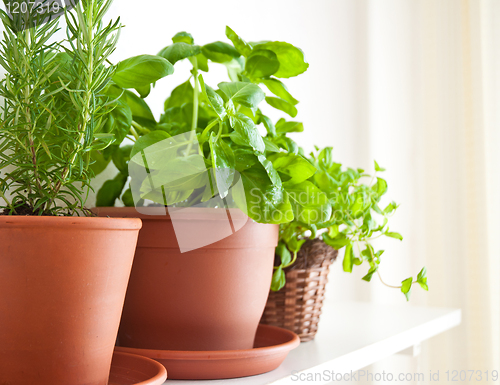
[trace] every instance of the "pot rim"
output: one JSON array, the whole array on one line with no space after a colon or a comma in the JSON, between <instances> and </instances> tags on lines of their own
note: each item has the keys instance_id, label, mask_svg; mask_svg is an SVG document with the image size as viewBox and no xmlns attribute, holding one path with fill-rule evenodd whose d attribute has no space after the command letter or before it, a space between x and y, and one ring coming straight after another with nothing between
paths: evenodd
<instances>
[{"instance_id":1,"label":"pot rim","mask_svg":"<svg viewBox=\"0 0 500 385\"><path fill-rule=\"evenodd\" d=\"M42 227L46 228L73 229L77 228L81 229L106 230L138 230L142 228L142 221L138 218L117 218L95 217L77 217L23 216L6 216L2 215L0 218L0 228L27 228Z\"/></svg>"},{"instance_id":2,"label":"pot rim","mask_svg":"<svg viewBox=\"0 0 500 385\"><path fill-rule=\"evenodd\" d=\"M176 220L180 219L185 220L221 220L228 221L228 211L232 219L246 219L252 221L254 221L250 218L239 209L235 208L227 209L217 208L186 207L188 208L169 208L169 210L182 211L182 213L176 213ZM143 220L171 220L172 218L170 214L158 214L163 207L143 207L140 212L134 207L97 207L90 210L97 215L109 215L114 217L131 218L139 218Z\"/></svg>"},{"instance_id":3,"label":"pot rim","mask_svg":"<svg viewBox=\"0 0 500 385\"><path fill-rule=\"evenodd\" d=\"M259 324L259 328L264 328L288 337L288 341L275 345L249 349L237 350L211 351L185 351L146 349L123 347L119 346L115 347L116 350L133 354L144 355L150 358L165 360L189 361L224 360L244 359L249 358L262 357L279 354L293 350L300 345L300 339L297 334L290 330L270 325Z\"/></svg>"}]
</instances>

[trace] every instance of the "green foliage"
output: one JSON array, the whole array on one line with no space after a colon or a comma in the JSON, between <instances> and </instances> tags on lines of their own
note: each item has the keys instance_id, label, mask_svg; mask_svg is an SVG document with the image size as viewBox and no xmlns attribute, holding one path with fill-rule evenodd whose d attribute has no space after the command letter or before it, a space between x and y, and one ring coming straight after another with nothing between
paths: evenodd
<instances>
[{"instance_id":1,"label":"green foliage","mask_svg":"<svg viewBox=\"0 0 500 385\"><path fill-rule=\"evenodd\" d=\"M280 232L280 243L286 245L289 250L296 250L297 241L303 242L318 237L332 247L339 250L344 248L343 271L350 273L355 267L366 263L370 267L363 279L369 283L375 274L379 275L379 268L384 250L376 251L372 245L374 239L384 236L402 241L403 237L399 233L389 231L388 223L398 206L392 201L383 211L379 206L382 198L387 193L387 182L377 174L384 171L375 161L375 175L369 175L362 170L344 169L342 165L333 161L332 147L313 152L308 160L309 169L302 162L289 164L290 156L280 154L272 156L275 167L281 172L288 175L291 179L285 183L285 189L289 192L303 190L294 196L301 198L297 208L298 213L293 221L282 225ZM410 277L398 286L409 300L412 285L417 282L424 290L428 290L425 267L419 274L416 282ZM287 127L281 126L284 131L295 130L288 122ZM285 269L287 262L282 260L281 267ZM276 283L274 289L281 289Z\"/></svg>"},{"instance_id":2,"label":"green foliage","mask_svg":"<svg viewBox=\"0 0 500 385\"><path fill-rule=\"evenodd\" d=\"M176 191L167 197L169 205L193 204L210 199L216 189L225 189L241 180L246 193L233 196L234 204L246 208L247 214L257 221L267 223L285 223L293 220L296 215L307 221L314 205L310 202L302 205L291 199L292 194L300 193L304 185L286 191L285 184L304 182L310 175L310 165L298 152L298 147L287 135L291 132L303 131L303 123L281 120L275 125L259 108L273 107L295 116L298 102L289 92L285 85L273 75L295 76L308 69L301 50L288 43L281 42L252 44L246 42L227 26L226 33L230 43L220 41L198 46L188 32L180 32L172 38L172 43L160 51L157 57L175 66L183 60L189 60L193 66L188 78L174 89L165 101L163 113L159 121L155 120L141 93L136 80L146 76L139 69L140 60L136 58L127 59L119 64L119 73L113 78L114 84L105 91L116 100L117 108L108 121L115 140L109 152L116 151L123 140L124 128L129 126L126 137L133 142L132 156L162 140L195 130L200 147L191 149L185 156L201 154L205 161L205 166L221 170L235 169L238 173L216 173L215 186L206 185L207 181L196 177L183 182L184 191L178 186ZM164 158L162 154L155 155L148 150L148 167L156 173L154 179L155 184L165 183L173 177L164 170L173 170L174 162L178 172L192 170L192 164ZM229 81L223 81L213 88L204 81L199 71L208 71L209 63L227 68ZM119 185L115 179L103 186L100 196L109 198L98 203L110 203L119 193L113 190ZM167 65L164 73L154 65L147 65L154 70L146 82L173 72ZM106 151L94 153L98 172L106 165ZM165 199L164 195L148 193L149 197L161 204ZM285 155L290 152L291 158L286 161L272 158L272 154ZM122 100L130 108L130 114L120 109ZM259 132L259 124L269 132L265 137ZM265 85L270 91L268 96L260 85ZM130 90L122 88L134 88L140 95ZM294 170L302 170L291 176ZM120 194L127 199L130 195ZM143 184L143 192L148 186ZM254 48L259 44L265 47ZM132 123L128 120L131 113Z\"/></svg>"},{"instance_id":3,"label":"green foliage","mask_svg":"<svg viewBox=\"0 0 500 385\"><path fill-rule=\"evenodd\" d=\"M113 136L106 131L106 115L116 106L100 95L114 74L115 67L108 65L108 58L115 48L120 26L118 20L105 25L102 19L112 0L81 0L72 11L66 13L67 37L65 42L52 41L52 36L58 29L58 21L50 21L46 24L40 23L23 30L12 26L8 16L3 10L0 14L5 30L0 49L0 64L7 74L0 84L0 95L4 100L2 123L0 129L0 196L6 201L8 213L15 215L18 210L28 210L37 215L68 215L86 213L84 206L91 176L91 153L104 150L113 141ZM120 114L114 117L118 120L129 118ZM99 163L106 163L106 158L98 158ZM12 171L5 171L9 165Z\"/></svg>"}]
</instances>

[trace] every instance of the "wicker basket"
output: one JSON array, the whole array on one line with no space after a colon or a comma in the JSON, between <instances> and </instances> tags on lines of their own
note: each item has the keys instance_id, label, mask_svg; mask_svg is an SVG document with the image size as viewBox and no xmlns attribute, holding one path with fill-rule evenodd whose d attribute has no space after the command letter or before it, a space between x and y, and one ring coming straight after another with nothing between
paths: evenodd
<instances>
[{"instance_id":1,"label":"wicker basket","mask_svg":"<svg viewBox=\"0 0 500 385\"><path fill-rule=\"evenodd\" d=\"M320 267L312 268L290 270L286 272L286 284L284 288L277 292L271 291L266 306L261 322L265 324L281 327L295 332L300 338L302 342L310 341L314 338L317 332L326 285L328 281L328 274L332 260L324 260Z\"/></svg>"}]
</instances>

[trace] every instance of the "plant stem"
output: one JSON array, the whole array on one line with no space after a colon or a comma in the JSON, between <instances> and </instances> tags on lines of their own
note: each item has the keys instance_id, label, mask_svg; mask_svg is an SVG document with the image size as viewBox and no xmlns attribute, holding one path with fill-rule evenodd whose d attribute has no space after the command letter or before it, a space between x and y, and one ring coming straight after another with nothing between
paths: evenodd
<instances>
[{"instance_id":1,"label":"plant stem","mask_svg":"<svg viewBox=\"0 0 500 385\"><path fill-rule=\"evenodd\" d=\"M87 20L86 24L83 28L87 27L87 36L84 35L83 39L88 41L87 42L88 51L86 56L88 60L86 71L87 71L87 77L85 85L86 89L84 97L84 110L81 117L82 121L78 126L79 135L78 142L79 147L83 146L85 142L85 135L88 123L91 117L90 108L93 95L92 89L94 70L94 40L93 31L94 27L93 16L93 4L91 1L87 11ZM65 181L68 176L70 170L69 165L71 165L75 162L79 152L79 148L78 147L74 152L69 163L64 169L61 178L57 184L52 198L49 202L49 207L53 202L61 189L63 181ZM82 12L83 16L85 11L81 2L77 6L77 12Z\"/></svg>"},{"instance_id":2,"label":"plant stem","mask_svg":"<svg viewBox=\"0 0 500 385\"><path fill-rule=\"evenodd\" d=\"M190 140L185 154L186 158L190 153L192 149L193 143L196 137L196 130L198 125L199 93L198 65L197 57L193 57L191 61L192 61L193 67L192 73L194 77L194 81L193 104L193 111L191 131Z\"/></svg>"},{"instance_id":3,"label":"plant stem","mask_svg":"<svg viewBox=\"0 0 500 385\"><path fill-rule=\"evenodd\" d=\"M149 129L143 127L138 123L134 121L132 121L132 127L136 129L142 134L147 134L151 132ZM136 139L138 139L137 137Z\"/></svg>"},{"instance_id":4,"label":"plant stem","mask_svg":"<svg viewBox=\"0 0 500 385\"><path fill-rule=\"evenodd\" d=\"M0 191L0 198L2 198L7 204L13 213L14 212L16 215L17 213L16 211L12 204L1 190Z\"/></svg>"},{"instance_id":5,"label":"plant stem","mask_svg":"<svg viewBox=\"0 0 500 385\"><path fill-rule=\"evenodd\" d=\"M134 128L134 127L133 125L130 129L130 133L134 136L135 140L138 140L139 139L139 135L138 134Z\"/></svg>"},{"instance_id":6,"label":"plant stem","mask_svg":"<svg viewBox=\"0 0 500 385\"><path fill-rule=\"evenodd\" d=\"M201 139L200 139L202 143L206 141L207 140L208 132L219 123L219 119L216 119L207 126L204 130L201 136Z\"/></svg>"},{"instance_id":7,"label":"plant stem","mask_svg":"<svg viewBox=\"0 0 500 385\"><path fill-rule=\"evenodd\" d=\"M381 283L390 288L399 289L403 288L401 287L403 286L396 286L390 285L384 282L378 270L377 269L377 273L379 278L381 282Z\"/></svg>"}]
</instances>

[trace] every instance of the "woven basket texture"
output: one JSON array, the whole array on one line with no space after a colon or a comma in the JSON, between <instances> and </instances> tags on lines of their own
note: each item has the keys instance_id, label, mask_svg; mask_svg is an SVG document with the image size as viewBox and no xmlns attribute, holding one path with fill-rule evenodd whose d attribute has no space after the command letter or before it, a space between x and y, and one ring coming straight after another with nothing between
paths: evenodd
<instances>
[{"instance_id":1,"label":"woven basket texture","mask_svg":"<svg viewBox=\"0 0 500 385\"><path fill-rule=\"evenodd\" d=\"M314 339L317 332L323 303L330 265L332 264L332 260L324 260L319 267L291 270L286 272L286 284L284 288L277 292L271 291L260 323L281 327L295 332L300 338L303 343Z\"/></svg>"}]
</instances>

